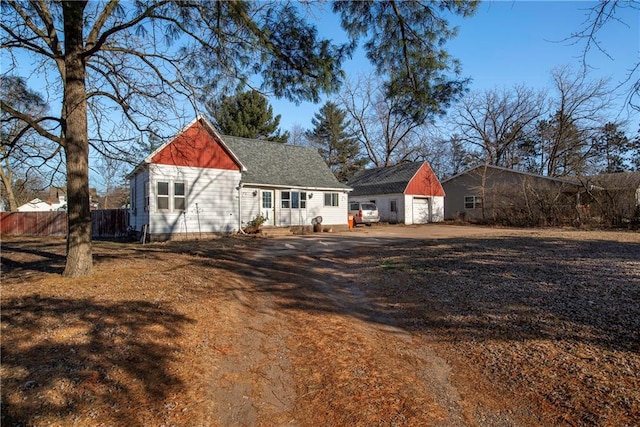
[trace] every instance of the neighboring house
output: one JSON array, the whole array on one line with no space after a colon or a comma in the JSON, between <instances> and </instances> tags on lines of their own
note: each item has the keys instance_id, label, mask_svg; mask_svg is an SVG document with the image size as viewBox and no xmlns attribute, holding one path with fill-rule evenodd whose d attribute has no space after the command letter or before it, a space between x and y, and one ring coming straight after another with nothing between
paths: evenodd
<instances>
[{"instance_id":1,"label":"neighboring house","mask_svg":"<svg viewBox=\"0 0 640 427\"><path fill-rule=\"evenodd\" d=\"M259 140L254 140L220 135L206 118L198 117L176 136L153 152L129 174L131 196L130 209L130 225L139 232L146 225L148 234L155 239L165 239L189 233L233 233L245 228L248 223L260 215L266 219L264 227L310 226L321 215L323 225L347 226L347 195L349 188L338 182L317 152L311 148Z\"/></svg>"},{"instance_id":2,"label":"neighboring house","mask_svg":"<svg viewBox=\"0 0 640 427\"><path fill-rule=\"evenodd\" d=\"M61 211L67 211L66 191L64 188L58 187L51 187L48 192L48 195L40 196L47 199L45 201L41 198L36 198L18 207L18 212L38 212Z\"/></svg>"},{"instance_id":3,"label":"neighboring house","mask_svg":"<svg viewBox=\"0 0 640 427\"><path fill-rule=\"evenodd\" d=\"M61 211L66 211L66 201L63 197L60 201L52 202L44 201L39 198L36 198L18 207L18 212L36 212Z\"/></svg>"},{"instance_id":4,"label":"neighboring house","mask_svg":"<svg viewBox=\"0 0 640 427\"><path fill-rule=\"evenodd\" d=\"M440 221L444 220L444 205L445 193L442 186L427 162L406 162L393 166L376 168L360 171L351 179L346 184L354 189L349 195L349 201L357 202L368 201L374 202L378 208L382 222L412 224L417 224Z\"/></svg>"},{"instance_id":5,"label":"neighboring house","mask_svg":"<svg viewBox=\"0 0 640 427\"><path fill-rule=\"evenodd\" d=\"M560 218L575 218L579 201L579 196L583 189L581 184L573 180L547 177L489 165L479 165L443 181L442 185L447 195L444 208L446 219L480 219L484 220L509 219L515 222L520 217L539 222L551 222L550 215Z\"/></svg>"},{"instance_id":6,"label":"neighboring house","mask_svg":"<svg viewBox=\"0 0 640 427\"><path fill-rule=\"evenodd\" d=\"M50 187L47 194L41 195L40 198L36 198L18 207L18 212L32 212L67 211L67 200L66 189L62 187ZM97 190L94 188L90 188L90 210L96 210L99 208L99 204L94 200L97 200Z\"/></svg>"}]
</instances>

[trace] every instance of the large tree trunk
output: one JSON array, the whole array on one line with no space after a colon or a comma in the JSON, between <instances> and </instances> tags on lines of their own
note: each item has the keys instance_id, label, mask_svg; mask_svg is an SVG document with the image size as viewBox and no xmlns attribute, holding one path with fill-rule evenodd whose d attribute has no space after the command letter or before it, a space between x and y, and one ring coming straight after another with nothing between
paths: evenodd
<instances>
[{"instance_id":1,"label":"large tree trunk","mask_svg":"<svg viewBox=\"0 0 640 427\"><path fill-rule=\"evenodd\" d=\"M63 1L65 45L64 90L64 143L66 159L67 186L68 228L66 265L63 275L70 277L86 276L92 274L91 219L89 193L88 158L89 150L87 124L87 106L85 80L86 71L85 61L82 56L83 48L83 14L86 2Z\"/></svg>"}]
</instances>

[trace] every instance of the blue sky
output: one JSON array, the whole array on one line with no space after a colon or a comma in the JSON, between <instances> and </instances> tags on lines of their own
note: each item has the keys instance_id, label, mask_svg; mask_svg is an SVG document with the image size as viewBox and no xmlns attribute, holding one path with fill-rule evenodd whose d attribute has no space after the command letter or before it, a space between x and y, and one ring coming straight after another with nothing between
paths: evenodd
<instances>
[{"instance_id":1,"label":"blue sky","mask_svg":"<svg viewBox=\"0 0 640 427\"><path fill-rule=\"evenodd\" d=\"M472 78L471 90L483 90L497 88L510 88L521 83L533 88L550 87L550 71L555 67L569 64L581 69L584 43L565 40L571 35L584 27L589 8L597 2L569 1L487 1L481 3L475 15L469 18L455 20L459 28L458 36L447 43L447 49L451 55L461 61L463 76ZM613 87L626 79L630 67L638 62L640 47L640 10L627 8L619 10L617 17L627 25L612 20L596 35L611 58L592 48L587 57L591 77L595 79L611 77ZM295 123L305 128L312 128L311 119L321 106L310 103L304 103L298 106L283 100L270 99L275 114L281 114L281 129L290 129ZM345 65L346 74L354 77L371 67L361 53ZM330 18L319 22L319 32L331 34L336 32L335 20ZM623 108L623 98L628 93L629 83L615 92L621 97L616 109L611 113L613 119ZM637 125L638 118L623 110L621 118L628 119ZM632 80L640 80L639 69Z\"/></svg>"}]
</instances>

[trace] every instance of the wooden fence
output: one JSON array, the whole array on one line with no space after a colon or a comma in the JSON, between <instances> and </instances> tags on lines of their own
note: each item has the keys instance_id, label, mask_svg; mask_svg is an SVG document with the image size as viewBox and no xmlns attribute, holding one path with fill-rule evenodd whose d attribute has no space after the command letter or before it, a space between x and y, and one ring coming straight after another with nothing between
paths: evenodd
<instances>
[{"instance_id":1,"label":"wooden fence","mask_svg":"<svg viewBox=\"0 0 640 427\"><path fill-rule=\"evenodd\" d=\"M1 212L0 217L0 234L8 236L67 236L67 212ZM125 209L112 209L91 211L92 221L92 238L117 238L126 236L129 223L129 212Z\"/></svg>"}]
</instances>

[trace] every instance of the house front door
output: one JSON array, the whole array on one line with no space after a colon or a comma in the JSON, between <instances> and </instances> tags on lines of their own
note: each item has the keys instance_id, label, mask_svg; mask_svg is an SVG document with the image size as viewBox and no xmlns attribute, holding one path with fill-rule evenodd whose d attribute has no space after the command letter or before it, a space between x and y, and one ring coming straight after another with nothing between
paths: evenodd
<instances>
[{"instance_id":1,"label":"house front door","mask_svg":"<svg viewBox=\"0 0 640 427\"><path fill-rule=\"evenodd\" d=\"M261 214L266 220L263 225L268 226L275 226L274 196L274 190L261 190Z\"/></svg>"}]
</instances>

